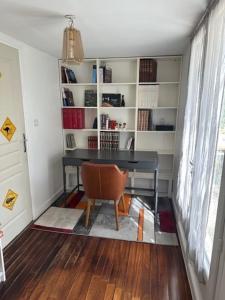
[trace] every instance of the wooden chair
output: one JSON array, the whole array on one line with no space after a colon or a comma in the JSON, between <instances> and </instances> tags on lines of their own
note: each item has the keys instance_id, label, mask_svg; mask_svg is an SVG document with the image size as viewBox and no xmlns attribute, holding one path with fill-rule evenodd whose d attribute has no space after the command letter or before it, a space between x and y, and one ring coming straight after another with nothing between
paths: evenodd
<instances>
[{"instance_id":1,"label":"wooden chair","mask_svg":"<svg viewBox=\"0 0 225 300\"><path fill-rule=\"evenodd\" d=\"M116 229L119 230L118 211L118 205L120 200L122 200L124 209L125 210L124 198L123 195L128 175L128 171L121 171L116 165L112 164L105 164L83 163L81 169L81 175L86 196L88 198L88 202L86 214L86 219L85 226L88 226L91 207L92 206L94 207L96 199L105 200L113 200L114 202L115 213L116 223Z\"/></svg>"}]
</instances>

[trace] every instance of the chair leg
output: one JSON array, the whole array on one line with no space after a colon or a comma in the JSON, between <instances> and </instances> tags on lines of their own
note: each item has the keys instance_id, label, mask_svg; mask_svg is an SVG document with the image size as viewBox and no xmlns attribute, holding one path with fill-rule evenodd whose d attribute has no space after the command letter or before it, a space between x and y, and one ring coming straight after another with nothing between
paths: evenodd
<instances>
[{"instance_id":1,"label":"chair leg","mask_svg":"<svg viewBox=\"0 0 225 300\"><path fill-rule=\"evenodd\" d=\"M119 226L118 215L118 201L114 201L115 214L116 224L116 230L119 230Z\"/></svg>"},{"instance_id":2,"label":"chair leg","mask_svg":"<svg viewBox=\"0 0 225 300\"><path fill-rule=\"evenodd\" d=\"M86 229L88 226L90 213L91 205L91 201L92 200L88 199L87 203L86 218L85 225Z\"/></svg>"},{"instance_id":3,"label":"chair leg","mask_svg":"<svg viewBox=\"0 0 225 300\"><path fill-rule=\"evenodd\" d=\"M95 208L95 204L96 200L94 198L92 201L92 207L91 208L93 212Z\"/></svg>"},{"instance_id":4,"label":"chair leg","mask_svg":"<svg viewBox=\"0 0 225 300\"><path fill-rule=\"evenodd\" d=\"M121 197L123 208L124 214L126 211L125 202L124 195L123 193Z\"/></svg>"}]
</instances>

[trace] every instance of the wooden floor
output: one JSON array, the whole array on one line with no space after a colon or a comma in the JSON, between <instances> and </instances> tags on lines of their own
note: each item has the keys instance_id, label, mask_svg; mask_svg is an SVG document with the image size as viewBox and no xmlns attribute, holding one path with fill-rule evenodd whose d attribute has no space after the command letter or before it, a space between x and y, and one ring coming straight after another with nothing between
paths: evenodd
<instances>
[{"instance_id":1,"label":"wooden floor","mask_svg":"<svg viewBox=\"0 0 225 300\"><path fill-rule=\"evenodd\" d=\"M14 300L21 299L70 299L74 300L81 299L106 299L131 299L135 300L142 299L162 300L170 299L182 300L191 299L189 287L181 254L180 247L161 246L149 244L105 239L45 232L28 229L4 252L6 268L7 282L0 285L0 299Z\"/></svg>"}]
</instances>

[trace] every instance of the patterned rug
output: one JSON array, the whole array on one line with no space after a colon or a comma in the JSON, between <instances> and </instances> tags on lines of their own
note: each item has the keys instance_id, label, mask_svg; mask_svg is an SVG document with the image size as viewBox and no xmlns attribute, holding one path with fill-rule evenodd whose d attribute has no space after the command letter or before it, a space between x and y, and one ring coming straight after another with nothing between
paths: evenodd
<instances>
[{"instance_id":1,"label":"patterned rug","mask_svg":"<svg viewBox=\"0 0 225 300\"><path fill-rule=\"evenodd\" d=\"M119 205L119 231L116 230L114 203L113 201L104 201L96 200L95 208L91 210L89 228L84 227L85 221L85 210L87 206L87 200L85 197L84 192L77 192L66 196L64 195L57 200L54 204L55 206L50 207L33 225L33 229L36 229L48 231L53 231L73 234L100 237L123 240L170 245L178 245L177 237L175 233L160 232L160 226L155 226L154 217L152 210L152 203L150 197L135 196L127 194L125 194L125 211L123 211L123 207L121 203Z\"/></svg>"}]
</instances>

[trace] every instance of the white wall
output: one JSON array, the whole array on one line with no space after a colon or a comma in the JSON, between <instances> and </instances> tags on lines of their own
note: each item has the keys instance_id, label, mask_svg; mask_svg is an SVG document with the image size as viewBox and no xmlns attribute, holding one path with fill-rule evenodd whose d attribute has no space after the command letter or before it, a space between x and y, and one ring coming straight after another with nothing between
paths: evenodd
<instances>
[{"instance_id":1,"label":"white wall","mask_svg":"<svg viewBox=\"0 0 225 300\"><path fill-rule=\"evenodd\" d=\"M45 53L31 47L4 34L0 33L0 42L19 49L21 72L21 76L25 123L27 142L28 166L29 170L33 215L34 219L38 217L55 199L62 190L62 165L61 161L63 150L63 146L59 92L58 63L57 58L51 56Z\"/></svg>"}]
</instances>

